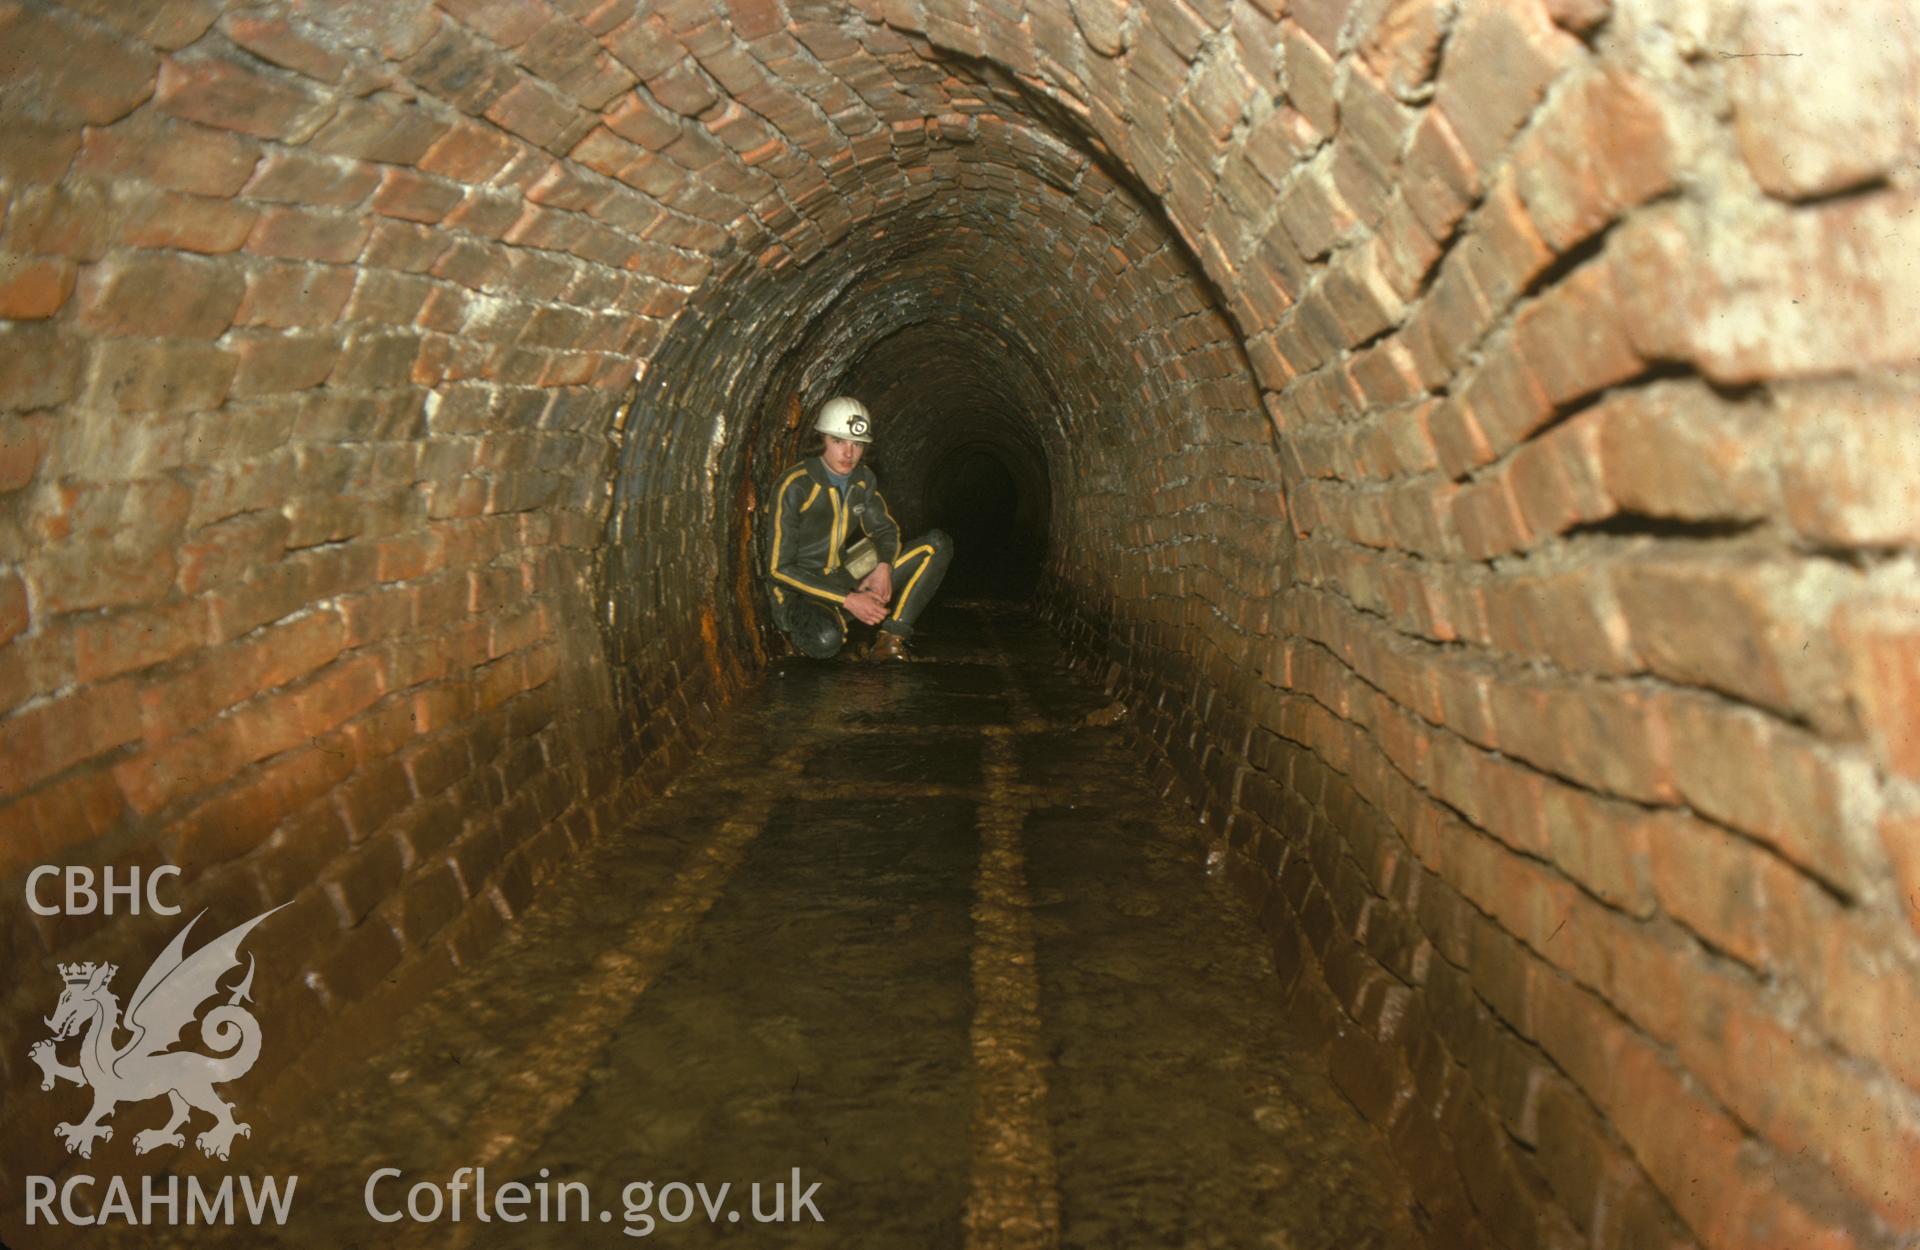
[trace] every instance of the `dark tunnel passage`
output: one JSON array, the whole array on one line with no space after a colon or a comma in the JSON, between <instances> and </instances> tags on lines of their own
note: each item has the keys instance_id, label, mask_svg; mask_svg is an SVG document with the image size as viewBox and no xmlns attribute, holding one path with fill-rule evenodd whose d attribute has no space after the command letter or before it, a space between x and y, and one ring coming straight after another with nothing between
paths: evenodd
<instances>
[{"instance_id":1,"label":"dark tunnel passage","mask_svg":"<svg viewBox=\"0 0 1920 1250\"><path fill-rule=\"evenodd\" d=\"M958 554L944 584L948 593L961 597L988 597L1027 601L1034 595L1046 549L1044 494L1034 489L1036 477L1044 487L1044 476L1026 464L1019 479L1009 467L1002 450L987 442L968 442L953 449L931 465L922 492L931 524L953 536Z\"/></svg>"},{"instance_id":2,"label":"dark tunnel passage","mask_svg":"<svg viewBox=\"0 0 1920 1250\"><path fill-rule=\"evenodd\" d=\"M285 1228L90 1227L102 1244L493 1245L501 1226L372 1214L505 1184L823 1179L834 1218L792 1244L1903 1248L1920 1230L1920 511L1920 268L1920 38L1902 0L29 0L0 0L0 892L0 1099L0 1242L68 1246L121 1182L303 1175ZM904 533L951 535L956 560L897 664L860 624L831 661L789 654L769 589L775 491L836 395L872 413L866 461ZM583 1229L549 1221L512 1244L577 1246L650 1214L609 1200ZM218 1072L218 1091L167 1094L160 1069ZM695 1245L737 1236L724 1217L665 1228Z\"/></svg>"}]
</instances>

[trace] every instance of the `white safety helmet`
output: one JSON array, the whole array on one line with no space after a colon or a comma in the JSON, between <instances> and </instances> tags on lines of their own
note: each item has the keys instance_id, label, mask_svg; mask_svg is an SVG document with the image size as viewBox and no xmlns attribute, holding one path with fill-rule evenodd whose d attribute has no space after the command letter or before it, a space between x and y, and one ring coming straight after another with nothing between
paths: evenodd
<instances>
[{"instance_id":1,"label":"white safety helmet","mask_svg":"<svg viewBox=\"0 0 1920 1250\"><path fill-rule=\"evenodd\" d=\"M857 399L845 396L829 399L821 408L814 424L815 431L845 440L865 444L872 443L870 415L865 405Z\"/></svg>"}]
</instances>

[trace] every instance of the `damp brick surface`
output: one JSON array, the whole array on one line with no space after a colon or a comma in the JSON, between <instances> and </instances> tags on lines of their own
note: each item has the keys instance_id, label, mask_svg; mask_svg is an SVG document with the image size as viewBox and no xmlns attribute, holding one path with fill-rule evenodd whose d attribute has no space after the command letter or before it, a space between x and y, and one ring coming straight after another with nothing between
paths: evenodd
<instances>
[{"instance_id":1,"label":"damp brick surface","mask_svg":"<svg viewBox=\"0 0 1920 1250\"><path fill-rule=\"evenodd\" d=\"M930 525L943 465L975 443L998 449L1044 546L1039 604L1131 709L1163 783L1189 795L1264 917L1289 1001L1316 1024L1340 1087L1390 1137L1444 1244L1896 1246L1920 1228L1920 582L1915 360L1920 358L1920 35L1900 0L1296 0L269 0L12 0L0 22L0 885L43 863L180 864L186 911L287 909L262 936L261 1013L306 1036L471 960L509 931L542 881L665 787L768 658L760 522L819 400L851 390L879 415L875 463L908 530ZM37 916L12 907L0 943L8 967L127 958L163 937L163 917ZM46 986L16 981L0 1002L0 1036L25 1038ZM5 1046L0 1081L28 1080L23 1046ZM19 1139L49 1140L50 1112L30 1107Z\"/></svg>"}]
</instances>

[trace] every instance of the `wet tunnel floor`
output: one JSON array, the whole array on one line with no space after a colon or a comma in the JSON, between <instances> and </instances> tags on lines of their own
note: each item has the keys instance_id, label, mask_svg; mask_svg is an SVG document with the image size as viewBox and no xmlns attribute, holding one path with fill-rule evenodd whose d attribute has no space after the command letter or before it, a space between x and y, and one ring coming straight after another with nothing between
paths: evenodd
<instances>
[{"instance_id":1,"label":"wet tunnel floor","mask_svg":"<svg viewBox=\"0 0 1920 1250\"><path fill-rule=\"evenodd\" d=\"M1045 627L1009 608L961 603L930 615L912 666L784 660L728 713L710 745L666 795L545 890L518 933L396 1023L397 1042L250 1160L250 1171L300 1175L298 1204L285 1228L249 1232L249 1245L613 1246L623 1244L902 1247L1363 1247L1413 1244L1405 1193L1385 1162L1385 1150L1290 1033L1261 938L1224 884L1206 875L1185 814L1149 791L1119 730L1087 721L1108 699L1068 669ZM485 1168L490 1203L511 1180L527 1186L526 1223L477 1222L470 1184L455 1223L447 1181L459 1167ZM443 1207L433 1224L407 1216L408 1189L426 1181Z\"/></svg>"}]
</instances>

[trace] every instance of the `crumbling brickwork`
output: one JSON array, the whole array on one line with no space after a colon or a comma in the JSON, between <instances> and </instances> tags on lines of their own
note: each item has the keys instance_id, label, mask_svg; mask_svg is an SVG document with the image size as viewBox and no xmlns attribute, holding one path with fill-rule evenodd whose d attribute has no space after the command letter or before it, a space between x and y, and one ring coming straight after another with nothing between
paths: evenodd
<instances>
[{"instance_id":1,"label":"crumbling brickwork","mask_svg":"<svg viewBox=\"0 0 1920 1250\"><path fill-rule=\"evenodd\" d=\"M0 0L0 883L44 862L181 863L187 904L290 906L259 956L280 970L261 1002L280 1030L310 1034L494 942L550 868L662 787L764 658L753 518L804 435L795 413L844 388L866 396L897 436L875 452L911 528L961 435L1000 449L1045 540L1048 611L1110 675L1265 915L1288 994L1324 1037L1339 1080L1418 1180L1437 1245L1888 1245L1920 1226L1920 1047L1920 717L1914 361L1920 357L1920 37L1896 0L1296 0ZM0 951L10 965L151 947L150 918L31 919L12 910ZM5 1020L45 1008L21 989Z\"/></svg>"},{"instance_id":2,"label":"crumbling brickwork","mask_svg":"<svg viewBox=\"0 0 1920 1250\"><path fill-rule=\"evenodd\" d=\"M1131 586L1104 614L1069 576L1059 608L1097 651L1116 658L1159 743L1268 914L1284 976L1323 1034L1340 1084L1383 1127L1429 1194L1443 1244L1879 1245L1920 1222L1908 1180L1920 1155L1911 1018L1916 1006L1912 717L1914 333L1913 101L1873 85L1915 81L1915 45L1890 8L1408 3L1294 5L1276 21L1236 7L1179 77L1170 140L1132 113L1137 168L1167 167L1167 211L1224 291L1274 423L1294 542L1278 593L1258 599L1219 579L1156 594L1152 548L1131 542ZM1149 6L1128 21L1134 55L1110 69L1132 84L1179 25ZM1237 85L1216 143L1190 141L1224 81Z\"/></svg>"}]
</instances>

